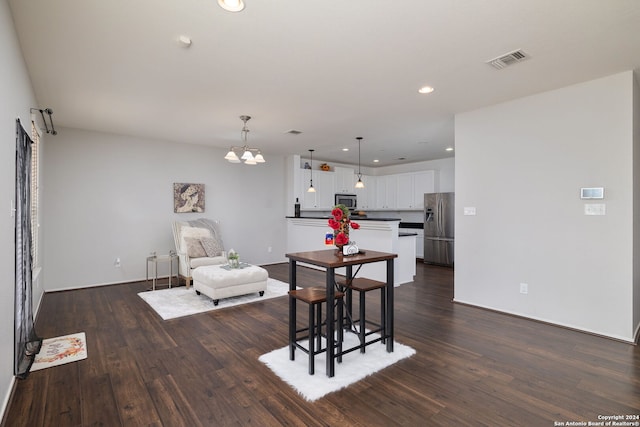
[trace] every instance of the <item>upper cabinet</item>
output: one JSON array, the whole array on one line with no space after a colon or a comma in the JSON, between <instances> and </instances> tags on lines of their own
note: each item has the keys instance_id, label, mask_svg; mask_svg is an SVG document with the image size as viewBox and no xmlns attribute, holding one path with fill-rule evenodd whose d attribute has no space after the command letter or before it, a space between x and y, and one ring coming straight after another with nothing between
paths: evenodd
<instances>
[{"instance_id":1,"label":"upper cabinet","mask_svg":"<svg viewBox=\"0 0 640 427\"><path fill-rule=\"evenodd\" d=\"M293 200L298 197L303 210L330 210L334 204L334 193L357 194L357 208L363 210L422 210L424 206L424 194L436 192L437 171L432 170L375 176L371 175L362 175L362 179L365 185L364 189L355 189L357 176L353 168L335 166L334 171L313 170L313 182L316 193L308 193L311 175L311 170L302 168L297 169L294 175L294 184L290 187L293 191Z\"/></svg>"},{"instance_id":2,"label":"upper cabinet","mask_svg":"<svg viewBox=\"0 0 640 427\"><path fill-rule=\"evenodd\" d=\"M376 177L375 206L376 209L397 209L398 175L384 175Z\"/></svg>"},{"instance_id":3,"label":"upper cabinet","mask_svg":"<svg viewBox=\"0 0 640 427\"><path fill-rule=\"evenodd\" d=\"M313 170L313 185L316 191L312 193L307 192L311 179L311 169L300 169L300 175L303 183L302 187L303 189L301 207L303 209L332 209L334 202L335 178L335 173L317 170Z\"/></svg>"},{"instance_id":4,"label":"upper cabinet","mask_svg":"<svg viewBox=\"0 0 640 427\"><path fill-rule=\"evenodd\" d=\"M435 171L424 171L420 172L416 172L397 174L397 209L420 210L424 208L424 193L435 193Z\"/></svg>"},{"instance_id":5,"label":"upper cabinet","mask_svg":"<svg viewBox=\"0 0 640 427\"><path fill-rule=\"evenodd\" d=\"M375 208L376 180L375 176L362 175L362 180L365 187L361 189L354 188L355 192L357 196L357 208L362 210Z\"/></svg>"},{"instance_id":6,"label":"upper cabinet","mask_svg":"<svg viewBox=\"0 0 640 427\"><path fill-rule=\"evenodd\" d=\"M424 207L424 193L432 193L436 192L436 186L435 188L436 178L434 169L429 171L415 172L414 175L414 187L413 191L414 195L414 208L422 210Z\"/></svg>"},{"instance_id":7,"label":"upper cabinet","mask_svg":"<svg viewBox=\"0 0 640 427\"><path fill-rule=\"evenodd\" d=\"M354 188L356 180L355 175L355 170L351 168L340 167L336 166L334 169L335 177L335 193L340 193L355 194L355 188Z\"/></svg>"}]
</instances>

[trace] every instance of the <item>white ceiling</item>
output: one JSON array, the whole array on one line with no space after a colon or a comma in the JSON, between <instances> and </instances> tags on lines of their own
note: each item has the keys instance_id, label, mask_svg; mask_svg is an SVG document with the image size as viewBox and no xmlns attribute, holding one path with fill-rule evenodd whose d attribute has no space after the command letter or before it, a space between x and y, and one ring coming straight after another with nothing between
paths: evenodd
<instances>
[{"instance_id":1,"label":"white ceiling","mask_svg":"<svg viewBox=\"0 0 640 427\"><path fill-rule=\"evenodd\" d=\"M52 108L55 127L79 128L226 148L240 144L241 114L251 115L249 144L261 148L266 159L275 154L305 154L314 147L316 159L357 163L357 136L362 136L362 165L371 167L373 158L380 158L380 166L454 156L444 148L454 145L454 114L628 70L640 70L640 1L636 0L327 0L245 0L246 9L239 13L224 12L214 0L8 0L39 106ZM531 58L501 70L493 69L485 61L520 48ZM435 93L423 96L416 91L425 84L435 87ZM183 48L176 40L186 34L193 42L190 48ZM304 132L297 136L284 133L292 128ZM342 146L352 150L343 154Z\"/></svg>"}]
</instances>

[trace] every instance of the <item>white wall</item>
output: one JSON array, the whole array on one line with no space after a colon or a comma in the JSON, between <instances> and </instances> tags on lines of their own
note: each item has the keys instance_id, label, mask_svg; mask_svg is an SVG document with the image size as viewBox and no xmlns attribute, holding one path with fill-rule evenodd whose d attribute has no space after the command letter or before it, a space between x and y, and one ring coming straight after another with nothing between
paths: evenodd
<instances>
[{"instance_id":1,"label":"white wall","mask_svg":"<svg viewBox=\"0 0 640 427\"><path fill-rule=\"evenodd\" d=\"M44 165L44 180L46 187L43 202L47 214L43 221L45 286L47 290L81 287L144 279L146 271L146 258L152 250L161 255L175 248L171 227L172 221L204 217L220 220L225 246L239 252L243 261L260 264L284 261L286 240L284 159L265 153L267 163L255 166L229 163L223 159L226 151L198 145L175 143L65 128L59 127L57 136L48 141ZM206 206L203 214L190 213L178 214L173 213L173 182L205 183ZM114 267L115 257L121 258L121 268Z\"/></svg>"},{"instance_id":2,"label":"white wall","mask_svg":"<svg viewBox=\"0 0 640 427\"><path fill-rule=\"evenodd\" d=\"M608 77L521 99L456 116L456 252L455 301L486 307L633 342L633 332L638 320L633 318L633 202L634 198L632 117L633 73L629 71ZM585 202L579 198L580 187L605 187L606 216L587 216L583 215ZM477 216L463 216L463 207L477 207ZM528 295L519 292L520 283L528 283Z\"/></svg>"},{"instance_id":3,"label":"white wall","mask_svg":"<svg viewBox=\"0 0 640 427\"><path fill-rule=\"evenodd\" d=\"M14 334L15 249L14 244L15 218L10 215L10 204L15 202L15 119L20 118L26 130L30 131L30 108L37 106L24 61L22 56L7 1L0 1L0 151L0 232L0 271L2 275L2 286L0 286L0 342L4 343L0 348L0 415L4 412L13 382ZM34 290L34 303L40 300L41 291Z\"/></svg>"},{"instance_id":4,"label":"white wall","mask_svg":"<svg viewBox=\"0 0 640 427\"><path fill-rule=\"evenodd\" d=\"M640 223L640 191L640 159L640 85L638 82L638 76L636 73L633 85L633 119L634 123L633 130L633 165L634 172L633 176L634 188L634 213L633 233L634 243L634 255L633 296L633 325L637 325L633 336L638 336L640 325L640 255Z\"/></svg>"}]
</instances>

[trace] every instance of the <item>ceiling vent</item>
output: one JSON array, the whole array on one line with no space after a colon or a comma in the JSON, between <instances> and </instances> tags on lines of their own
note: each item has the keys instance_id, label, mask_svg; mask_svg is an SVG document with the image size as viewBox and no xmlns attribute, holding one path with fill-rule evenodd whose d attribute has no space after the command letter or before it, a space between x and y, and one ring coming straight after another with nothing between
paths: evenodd
<instances>
[{"instance_id":1,"label":"ceiling vent","mask_svg":"<svg viewBox=\"0 0 640 427\"><path fill-rule=\"evenodd\" d=\"M302 133L303 132L298 130L292 129L284 132L286 134L298 135Z\"/></svg>"},{"instance_id":2,"label":"ceiling vent","mask_svg":"<svg viewBox=\"0 0 640 427\"><path fill-rule=\"evenodd\" d=\"M529 58L529 56L519 49L490 60L485 62L486 63L499 70L516 63L520 62Z\"/></svg>"}]
</instances>

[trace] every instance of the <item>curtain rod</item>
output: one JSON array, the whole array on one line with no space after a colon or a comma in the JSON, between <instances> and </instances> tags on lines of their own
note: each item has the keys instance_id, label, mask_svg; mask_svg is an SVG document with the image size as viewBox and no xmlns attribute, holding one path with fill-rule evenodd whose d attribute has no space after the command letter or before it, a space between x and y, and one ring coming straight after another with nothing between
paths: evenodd
<instances>
[{"instance_id":1,"label":"curtain rod","mask_svg":"<svg viewBox=\"0 0 640 427\"><path fill-rule=\"evenodd\" d=\"M33 112L34 110L40 112L45 128L46 133L48 134L57 135L57 131L55 130L54 125L52 119L53 110L51 108L41 109L35 108L31 108L30 111ZM51 131L49 128L45 119L44 113L45 114L45 113L49 116L49 120L51 127Z\"/></svg>"}]
</instances>

